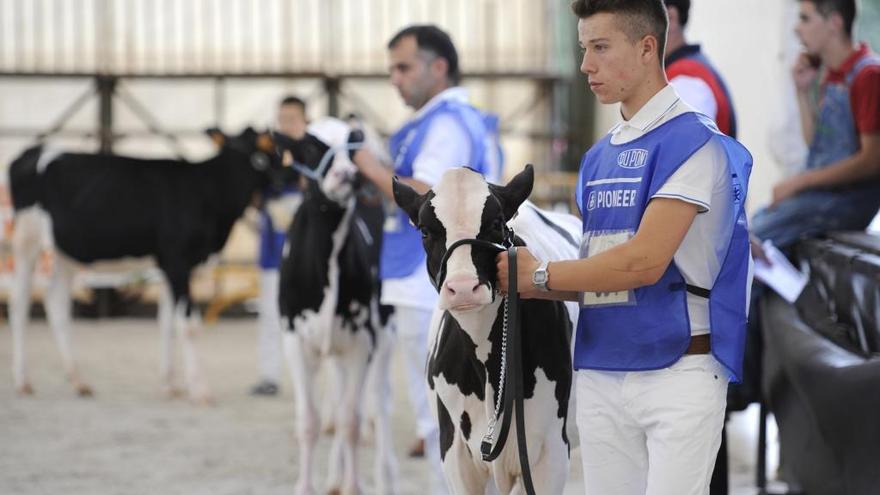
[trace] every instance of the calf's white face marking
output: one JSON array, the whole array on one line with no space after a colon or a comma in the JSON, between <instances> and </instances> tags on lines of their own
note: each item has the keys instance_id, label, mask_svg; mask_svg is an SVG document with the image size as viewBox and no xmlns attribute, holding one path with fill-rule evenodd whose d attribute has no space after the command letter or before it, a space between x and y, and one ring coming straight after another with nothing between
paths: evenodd
<instances>
[{"instance_id":1,"label":"calf's white face marking","mask_svg":"<svg viewBox=\"0 0 880 495\"><path fill-rule=\"evenodd\" d=\"M447 171L434 189L435 195L431 201L436 217L446 230L446 249L460 239L476 238L481 229L483 210L490 197L490 191L487 183L482 176L469 169L460 168ZM448 259L446 277L440 289L439 305L441 309L460 311L477 310L492 302L491 289L485 284L480 284L478 275L471 256L472 246L464 245L455 249Z\"/></svg>"}]
</instances>

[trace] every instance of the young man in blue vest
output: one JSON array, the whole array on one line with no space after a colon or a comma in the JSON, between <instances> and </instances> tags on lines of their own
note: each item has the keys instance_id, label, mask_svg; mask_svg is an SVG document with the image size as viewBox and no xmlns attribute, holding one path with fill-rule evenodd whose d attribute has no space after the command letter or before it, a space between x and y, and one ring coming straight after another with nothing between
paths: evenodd
<instances>
[{"instance_id":1,"label":"young man in blue vest","mask_svg":"<svg viewBox=\"0 0 880 495\"><path fill-rule=\"evenodd\" d=\"M401 30L388 43L391 81L406 104L417 112L390 138L390 150L395 169L390 171L365 150L358 151L353 159L363 175L374 183L389 199L393 200L392 179L394 175L423 194L438 181L447 169L467 165L484 174L490 181L498 182L500 174L498 155L486 116L468 103L466 90L458 86L460 78L457 52L448 34L433 25L414 25ZM427 359L429 323L438 296L428 276L420 231L412 226L404 212L396 209L387 217L381 255L382 303L394 306L394 320L407 363L409 396L416 413L418 434L424 441L423 450L432 463L436 494L444 484L440 468L438 427L429 408L424 372Z\"/></svg>"},{"instance_id":2,"label":"young man in blue vest","mask_svg":"<svg viewBox=\"0 0 880 495\"><path fill-rule=\"evenodd\" d=\"M586 493L603 495L706 494L720 440L728 380L740 377L751 267L744 203L752 156L738 142L720 132L711 120L686 105L667 82L663 64L667 18L663 0L577 0L571 5L578 19L578 37L584 53L581 69L601 104L620 103L622 122L583 155L576 197L583 217L582 259L547 263L536 259L526 248L519 249L518 275L523 296L578 300L581 305L573 362L576 372L577 411ZM499 284L507 291L508 261L505 253L498 258Z\"/></svg>"}]
</instances>

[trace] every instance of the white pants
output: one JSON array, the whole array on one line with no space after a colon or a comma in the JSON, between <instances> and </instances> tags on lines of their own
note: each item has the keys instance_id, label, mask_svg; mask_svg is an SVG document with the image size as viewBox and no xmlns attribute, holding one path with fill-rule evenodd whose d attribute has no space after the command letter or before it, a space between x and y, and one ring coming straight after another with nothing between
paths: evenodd
<instances>
[{"instance_id":1,"label":"white pants","mask_svg":"<svg viewBox=\"0 0 880 495\"><path fill-rule=\"evenodd\" d=\"M577 415L586 492L590 495L705 495L709 493L709 485L720 443L725 410L728 379L720 364L710 355L687 355L669 368L653 371L629 372L576 371Z\"/></svg>"},{"instance_id":2,"label":"white pants","mask_svg":"<svg viewBox=\"0 0 880 495\"><path fill-rule=\"evenodd\" d=\"M433 310L397 305L394 309L392 320L397 332L397 341L404 354L409 398L416 417L416 426L419 437L425 439L425 453L429 466L431 482L430 494L439 495L447 492L440 456L439 435L439 427L431 411L426 378L426 369L429 346L428 337Z\"/></svg>"},{"instance_id":3,"label":"white pants","mask_svg":"<svg viewBox=\"0 0 880 495\"><path fill-rule=\"evenodd\" d=\"M260 289L258 311L258 366L260 378L278 383L280 379L282 356L281 320L278 301L279 281L279 270L265 270L260 271Z\"/></svg>"}]
</instances>

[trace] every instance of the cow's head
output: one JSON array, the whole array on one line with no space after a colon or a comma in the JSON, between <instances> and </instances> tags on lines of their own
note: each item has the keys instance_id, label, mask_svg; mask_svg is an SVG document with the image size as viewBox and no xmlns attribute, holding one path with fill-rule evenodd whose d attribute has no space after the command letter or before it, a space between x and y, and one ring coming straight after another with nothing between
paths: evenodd
<instances>
[{"instance_id":1,"label":"cow's head","mask_svg":"<svg viewBox=\"0 0 880 495\"><path fill-rule=\"evenodd\" d=\"M264 183L273 185L279 188L283 186L286 179L282 162L275 140L271 132L258 132L249 126L236 136L227 136L217 128L210 128L205 131L221 152L226 152L245 157L249 166L262 178Z\"/></svg>"},{"instance_id":2,"label":"cow's head","mask_svg":"<svg viewBox=\"0 0 880 495\"><path fill-rule=\"evenodd\" d=\"M332 201L343 206L347 204L357 190L360 178L356 167L351 160L356 148L365 140L363 132L336 118L327 117L315 121L309 124L305 135L300 140L284 136L277 136L284 149L291 152L294 160L294 170L312 182L322 194Z\"/></svg>"},{"instance_id":3,"label":"cow's head","mask_svg":"<svg viewBox=\"0 0 880 495\"><path fill-rule=\"evenodd\" d=\"M444 272L441 265L449 247L463 239L476 239L500 245L505 244L510 233L507 224L522 203L531 194L534 178L532 165L527 165L524 170L513 178L507 185L501 186L487 183L482 175L468 168L451 169L444 174L439 183L424 195L420 195L412 188L396 180L393 187L396 202L407 214L422 233L424 248L427 254L428 271L435 281L440 295L439 308L455 312L476 311L495 301L496 273L495 260L498 250L482 246L465 244L458 247L449 255Z\"/></svg>"}]
</instances>

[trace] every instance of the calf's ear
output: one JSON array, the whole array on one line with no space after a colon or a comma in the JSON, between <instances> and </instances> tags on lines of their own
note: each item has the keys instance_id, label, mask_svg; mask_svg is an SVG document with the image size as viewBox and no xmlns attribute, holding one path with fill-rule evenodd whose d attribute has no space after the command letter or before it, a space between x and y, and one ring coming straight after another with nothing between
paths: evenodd
<instances>
[{"instance_id":1,"label":"calf's ear","mask_svg":"<svg viewBox=\"0 0 880 495\"><path fill-rule=\"evenodd\" d=\"M259 150L268 153L272 153L276 151L275 144L270 133L259 133L256 140L256 145Z\"/></svg>"},{"instance_id":2,"label":"calf's ear","mask_svg":"<svg viewBox=\"0 0 880 495\"><path fill-rule=\"evenodd\" d=\"M205 130L205 134L212 140L217 148L221 148L226 141L226 137L220 129L216 127L212 127Z\"/></svg>"},{"instance_id":3,"label":"calf's ear","mask_svg":"<svg viewBox=\"0 0 880 495\"><path fill-rule=\"evenodd\" d=\"M402 182L395 175L392 185L395 202L409 217L413 224L418 225L419 212L425 200L425 196L419 194L410 186Z\"/></svg>"},{"instance_id":4,"label":"calf's ear","mask_svg":"<svg viewBox=\"0 0 880 495\"><path fill-rule=\"evenodd\" d=\"M504 217L508 220L512 218L516 213L519 207L530 195L534 184L534 170L532 164L527 164L521 172L516 175L504 186L493 186L494 191L501 201Z\"/></svg>"}]
</instances>

